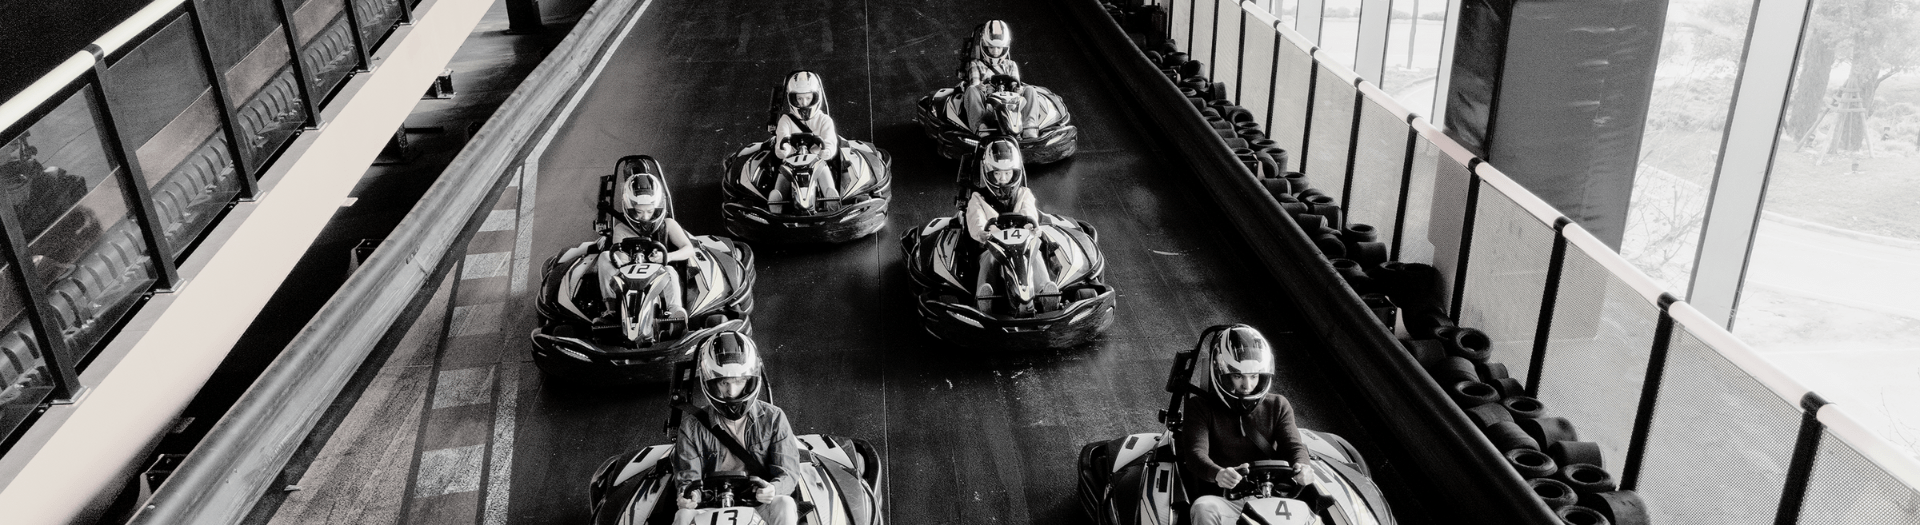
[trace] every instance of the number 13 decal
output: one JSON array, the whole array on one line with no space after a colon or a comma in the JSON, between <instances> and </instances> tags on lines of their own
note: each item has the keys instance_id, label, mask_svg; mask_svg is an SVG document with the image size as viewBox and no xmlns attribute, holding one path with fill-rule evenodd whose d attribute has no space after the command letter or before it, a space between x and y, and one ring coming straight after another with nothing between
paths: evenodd
<instances>
[{"instance_id":1,"label":"number 13 decal","mask_svg":"<svg viewBox=\"0 0 1920 525\"><path fill-rule=\"evenodd\" d=\"M728 525L738 525L737 515L739 509L726 509L726 510L710 514L711 518L709 525L721 525L721 516L725 514L725 523Z\"/></svg>"}]
</instances>

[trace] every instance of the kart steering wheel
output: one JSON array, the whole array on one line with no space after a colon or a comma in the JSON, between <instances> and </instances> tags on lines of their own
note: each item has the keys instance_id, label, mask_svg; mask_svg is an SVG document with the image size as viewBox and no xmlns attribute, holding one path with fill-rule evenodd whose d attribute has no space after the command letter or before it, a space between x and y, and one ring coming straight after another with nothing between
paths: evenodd
<instances>
[{"instance_id":1,"label":"kart steering wheel","mask_svg":"<svg viewBox=\"0 0 1920 525\"><path fill-rule=\"evenodd\" d=\"M1238 485L1227 491L1229 498L1234 500L1261 495L1263 489L1267 489L1267 495L1297 499L1304 487L1294 481L1297 471L1290 462L1282 460L1259 460L1251 463L1248 468L1242 469L1243 479Z\"/></svg>"},{"instance_id":2,"label":"kart steering wheel","mask_svg":"<svg viewBox=\"0 0 1920 525\"><path fill-rule=\"evenodd\" d=\"M690 485L687 490L698 503L697 508L746 507L756 507L762 504L754 496L754 491L763 482L742 471L716 471L702 478L698 485Z\"/></svg>"}]
</instances>

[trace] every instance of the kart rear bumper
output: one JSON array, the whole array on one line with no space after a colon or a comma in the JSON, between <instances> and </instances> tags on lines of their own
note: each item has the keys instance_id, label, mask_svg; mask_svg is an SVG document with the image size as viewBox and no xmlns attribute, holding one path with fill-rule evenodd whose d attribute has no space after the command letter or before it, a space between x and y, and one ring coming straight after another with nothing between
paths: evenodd
<instances>
[{"instance_id":1,"label":"kart rear bumper","mask_svg":"<svg viewBox=\"0 0 1920 525\"><path fill-rule=\"evenodd\" d=\"M889 200L874 198L840 208L832 212L806 216L775 214L763 208L730 202L723 205L723 213L729 233L758 242L802 244L807 243L842 243L876 233L885 226Z\"/></svg>"},{"instance_id":2,"label":"kart rear bumper","mask_svg":"<svg viewBox=\"0 0 1920 525\"><path fill-rule=\"evenodd\" d=\"M918 302L918 309L925 329L934 336L961 346L975 349L1024 351L1051 348L1070 348L1089 342L1112 323L1116 293L1110 288L1092 298L1064 303L1061 309L1027 318L1006 317L983 312L970 305L943 302L934 294L921 295Z\"/></svg>"},{"instance_id":3,"label":"kart rear bumper","mask_svg":"<svg viewBox=\"0 0 1920 525\"><path fill-rule=\"evenodd\" d=\"M557 324L534 329L529 336L533 346L532 356L535 363L543 372L552 376L603 384L631 384L661 377L662 365L690 356L697 344L712 334L729 329L751 333L751 323L734 318L716 327L693 330L677 339L656 342L642 347L626 346L574 335Z\"/></svg>"}]
</instances>

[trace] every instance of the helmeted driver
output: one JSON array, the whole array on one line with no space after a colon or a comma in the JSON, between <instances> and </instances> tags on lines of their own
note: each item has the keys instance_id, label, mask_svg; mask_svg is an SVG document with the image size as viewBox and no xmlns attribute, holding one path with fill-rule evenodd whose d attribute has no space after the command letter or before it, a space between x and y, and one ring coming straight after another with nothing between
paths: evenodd
<instances>
[{"instance_id":1,"label":"helmeted driver","mask_svg":"<svg viewBox=\"0 0 1920 525\"><path fill-rule=\"evenodd\" d=\"M1004 214L1016 214L1026 216L1037 222L1042 218L1037 209L1037 201L1026 185L1026 172L1018 145L1008 140L997 140L986 145L982 150L978 173L975 177L975 186L966 204L963 216L967 234L979 245L984 245L998 229L994 221ZM992 295L988 280L993 268L993 257L983 249L978 256L977 288L979 296Z\"/></svg>"},{"instance_id":2,"label":"helmeted driver","mask_svg":"<svg viewBox=\"0 0 1920 525\"><path fill-rule=\"evenodd\" d=\"M1242 324L1209 327L1202 335L1197 348L1200 360L1195 368L1207 371L1210 396L1189 396L1184 403L1184 415L1177 443L1182 462L1190 478L1219 491L1194 499L1190 512L1192 525L1235 524L1244 504L1215 495L1240 483L1244 475L1239 469L1257 460L1279 459L1291 462L1296 470L1295 481L1303 485L1312 479L1308 450L1302 443L1288 398L1272 392L1276 362L1270 344L1255 328Z\"/></svg>"},{"instance_id":3,"label":"helmeted driver","mask_svg":"<svg viewBox=\"0 0 1920 525\"><path fill-rule=\"evenodd\" d=\"M678 511L673 522L677 525L689 525L699 501L687 497L709 472L746 471L757 485L752 498L760 503L755 512L770 525L793 525L798 522L797 507L790 495L795 489L799 466L796 437L783 410L757 398L765 387L761 360L754 342L744 334L724 331L701 343L695 355L699 386L709 408L705 418L697 416L679 425L674 447L674 462ZM739 457L731 450L737 446L753 456ZM727 436L716 435L715 428Z\"/></svg>"},{"instance_id":4,"label":"helmeted driver","mask_svg":"<svg viewBox=\"0 0 1920 525\"><path fill-rule=\"evenodd\" d=\"M674 219L666 216L666 190L663 182L655 174L635 173L622 182L614 203L616 219L610 225L609 246L604 247L597 265L603 299L619 297L624 286L617 269L644 255L619 249L625 239L638 237L657 244L666 252L660 260L643 261L665 264L685 261L693 257L697 250L687 233ZM666 313L672 318L686 318L681 283L682 274L670 265L663 269L672 288L661 294L666 303Z\"/></svg>"},{"instance_id":5,"label":"helmeted driver","mask_svg":"<svg viewBox=\"0 0 1920 525\"><path fill-rule=\"evenodd\" d=\"M785 190L794 188L791 178L805 176L812 181L812 190L822 199L838 199L840 195L834 173L824 155L833 149L820 138L808 133L797 133L790 136L783 142L785 153L778 168L774 170L776 178L768 195L769 203L785 202L788 198L801 199L802 195L789 195ZM770 204L770 210L776 213L780 212L780 204Z\"/></svg>"},{"instance_id":6,"label":"helmeted driver","mask_svg":"<svg viewBox=\"0 0 1920 525\"><path fill-rule=\"evenodd\" d=\"M819 153L822 159L831 162L838 158L841 141L834 120L825 110L825 98L822 78L813 72L803 70L790 73L785 81L784 110L776 117L772 126L778 158L784 159L792 153L785 140L796 133L809 133L819 138L826 147Z\"/></svg>"},{"instance_id":7,"label":"helmeted driver","mask_svg":"<svg viewBox=\"0 0 1920 525\"><path fill-rule=\"evenodd\" d=\"M999 20L991 20L981 26L972 39L967 61L962 67L960 72L963 88L986 82L993 75L1006 75L1016 78L1020 77L1019 64L1010 58L1011 30L1006 22Z\"/></svg>"}]
</instances>

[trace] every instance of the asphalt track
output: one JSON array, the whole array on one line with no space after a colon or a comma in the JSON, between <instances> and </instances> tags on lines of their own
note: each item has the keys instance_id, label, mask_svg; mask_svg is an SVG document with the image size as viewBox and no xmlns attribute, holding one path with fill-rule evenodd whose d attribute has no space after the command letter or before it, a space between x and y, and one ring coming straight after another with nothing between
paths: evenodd
<instances>
[{"instance_id":1,"label":"asphalt track","mask_svg":"<svg viewBox=\"0 0 1920 525\"><path fill-rule=\"evenodd\" d=\"M1241 241L1169 152L1157 150L1142 118L1129 112L1047 2L1013 0L961 2L793 0L779 3L654 0L540 159L531 246L535 262L590 237L595 183L622 154L652 154L666 166L682 225L695 234L721 234L719 161L748 141L762 140L769 87L794 68L822 73L841 134L871 140L894 154L894 198L888 228L875 236L839 246L793 250L759 249L755 338L765 353L775 400L791 417L796 430L867 438L881 449L887 472L884 506L892 523L1054 523L1083 521L1075 492L1075 456L1082 443L1159 429L1153 415L1168 399L1161 389L1174 351L1188 347L1206 326L1231 322L1252 323L1279 344L1279 391L1293 400L1303 426L1344 435L1365 453L1378 450L1336 391L1338 372L1312 358L1324 353L1264 271L1248 260ZM1030 81L1062 94L1081 129L1079 154L1068 162L1032 169L1031 185L1045 210L1081 218L1100 228L1108 281L1120 291L1115 323L1102 339L1083 349L1015 355L957 350L923 333L908 295L898 236L936 216L951 214L955 162L940 158L912 120L915 99L952 81L957 38L989 17L1008 20L1016 34L1013 52ZM663 442L664 385L610 390L543 377L524 358L520 364L510 501L516 523L581 523L586 517L585 480L606 457L638 446ZM507 298L505 334L525 334L534 327L534 285ZM1414 507L1393 467L1376 465L1379 480L1407 523Z\"/></svg>"}]
</instances>

